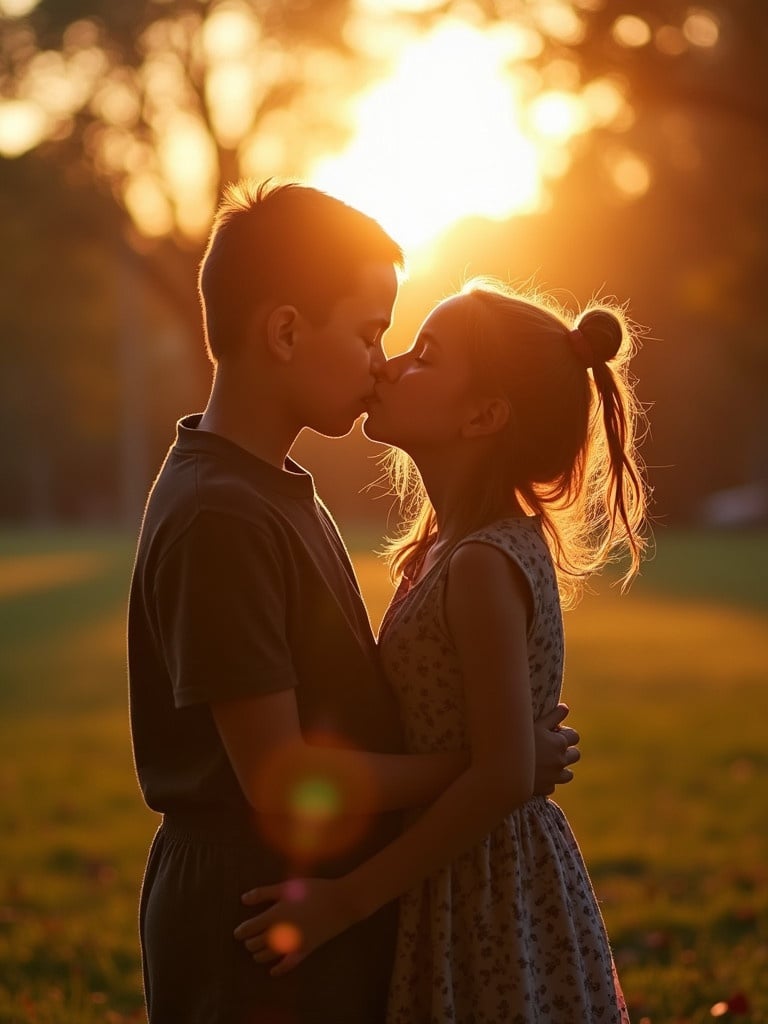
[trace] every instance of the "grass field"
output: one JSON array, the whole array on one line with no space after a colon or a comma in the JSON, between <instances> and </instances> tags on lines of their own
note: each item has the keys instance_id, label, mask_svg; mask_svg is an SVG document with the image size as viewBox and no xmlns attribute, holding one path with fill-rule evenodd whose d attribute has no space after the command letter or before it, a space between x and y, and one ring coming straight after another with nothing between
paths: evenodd
<instances>
[{"instance_id":1,"label":"grass field","mask_svg":"<svg viewBox=\"0 0 768 1024\"><path fill-rule=\"evenodd\" d=\"M768 748L764 715L768 677L768 534L719 535L660 533L657 554L628 596L621 597L605 583L566 618L568 649L565 697L582 736L582 759L575 782L558 795L582 844L606 918L634 1024L699 1024L714 1020L768 1023ZM0 534L0 1023L115 1024L143 1019L136 931L137 889L156 819L141 803L133 774L127 728L124 659L124 602L133 543L113 534ZM355 561L376 622L390 593L385 573L373 557L361 555Z\"/></svg>"}]
</instances>

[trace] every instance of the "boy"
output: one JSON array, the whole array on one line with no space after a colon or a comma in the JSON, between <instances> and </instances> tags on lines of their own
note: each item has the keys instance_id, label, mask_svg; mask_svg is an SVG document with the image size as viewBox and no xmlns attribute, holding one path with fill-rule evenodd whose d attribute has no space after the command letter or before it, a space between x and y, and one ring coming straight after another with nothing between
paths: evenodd
<instances>
[{"instance_id":1,"label":"boy","mask_svg":"<svg viewBox=\"0 0 768 1024\"><path fill-rule=\"evenodd\" d=\"M308 873L329 877L344 873L390 841L398 826L397 810L433 801L463 767L463 754L403 756L394 702L377 667L374 639L345 547L308 474L287 455L304 426L334 437L346 434L363 411L385 361L381 339L391 320L403 252L376 222L328 195L299 185L240 185L229 190L219 210L199 277L206 341L215 372L205 413L180 420L177 437L151 491L141 532L131 588L128 636L132 734L137 772L147 804L164 815L152 846L142 889L140 923L149 1024L298 1024L367 1024L383 1020L394 939L395 908L391 905L326 945L287 977L274 980L232 936L245 914L239 895L254 885ZM579 755L565 750L573 731L551 732L563 711L538 728L541 792L571 776L565 766ZM280 934L273 942L291 944L291 934Z\"/></svg>"}]
</instances>

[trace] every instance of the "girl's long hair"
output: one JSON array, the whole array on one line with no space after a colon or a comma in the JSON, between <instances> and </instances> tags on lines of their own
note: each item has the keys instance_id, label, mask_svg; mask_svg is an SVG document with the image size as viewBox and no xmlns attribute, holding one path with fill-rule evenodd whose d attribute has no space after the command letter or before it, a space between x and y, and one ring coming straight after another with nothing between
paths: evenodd
<instances>
[{"instance_id":1,"label":"girl's long hair","mask_svg":"<svg viewBox=\"0 0 768 1024\"><path fill-rule=\"evenodd\" d=\"M461 289L467 343L477 382L489 394L501 394L508 399L511 417L499 436L490 464L479 466L465 505L462 526L465 534L507 514L514 497L528 514L539 516L555 564L564 607L576 603L586 580L608 562L629 556L621 581L624 590L637 572L646 543L648 489L637 447L639 426L645 419L635 396L629 365L639 334L619 306L596 302L585 308L572 328L567 314L548 297L515 293L496 280L475 278ZM401 530L388 540L385 552L394 579L415 576L437 534L436 516L413 461L403 452L391 447L382 460L389 483L400 504Z\"/></svg>"}]
</instances>

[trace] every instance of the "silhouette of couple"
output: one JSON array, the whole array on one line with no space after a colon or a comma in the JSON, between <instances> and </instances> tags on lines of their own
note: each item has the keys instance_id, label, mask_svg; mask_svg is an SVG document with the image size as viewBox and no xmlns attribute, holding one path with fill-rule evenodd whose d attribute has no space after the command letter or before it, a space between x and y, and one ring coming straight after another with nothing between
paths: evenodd
<instances>
[{"instance_id":1,"label":"silhouette of couple","mask_svg":"<svg viewBox=\"0 0 768 1024\"><path fill-rule=\"evenodd\" d=\"M395 303L403 252L375 221L337 199L301 184L242 183L229 189L219 208L199 276L205 335L214 373L205 412L184 418L148 498L132 580L128 628L131 726L137 772L145 801L163 816L150 851L141 894L140 922L146 1003L150 1024L463 1024L619 1022L628 1020L605 931L579 848L559 807L548 797L579 756L559 698L563 667L562 600L619 545L630 550L632 572L642 551L643 485L633 445L634 400L625 373L630 340L618 310L589 309L575 326L560 313L491 282L473 282L430 312L409 351L387 361L382 343ZM410 509L388 555L399 583L376 642L343 541L309 474L288 453L302 428L342 437L364 413L367 436L393 446L393 479L414 482Z\"/></svg>"}]
</instances>

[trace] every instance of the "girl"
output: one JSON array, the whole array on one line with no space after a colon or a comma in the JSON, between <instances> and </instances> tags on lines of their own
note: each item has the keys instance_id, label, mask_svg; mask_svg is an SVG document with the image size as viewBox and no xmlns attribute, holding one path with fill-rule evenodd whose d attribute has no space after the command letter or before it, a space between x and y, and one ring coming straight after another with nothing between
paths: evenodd
<instances>
[{"instance_id":1,"label":"girl","mask_svg":"<svg viewBox=\"0 0 768 1024\"><path fill-rule=\"evenodd\" d=\"M417 491L410 489L411 463L404 454L392 453L393 474L401 496L411 498L407 529L389 552L400 583L382 624L379 640L383 666L398 698L409 752L470 749L467 770L389 846L343 878L260 888L247 895L247 903L278 901L238 930L257 961L280 960L272 973L283 973L338 932L401 895L397 955L390 990L388 1024L617 1023L629 1021L598 905L575 839L558 805L533 793L533 719L558 702L563 668L562 604L572 604L584 580L620 551L630 555L624 583L636 573L644 545L645 489L633 439L637 409L626 372L633 341L620 310L603 307L587 309L574 328L549 302L515 296L496 282L474 281L429 314L410 351L390 361L365 425L367 435L406 452L418 470Z\"/></svg>"}]
</instances>

